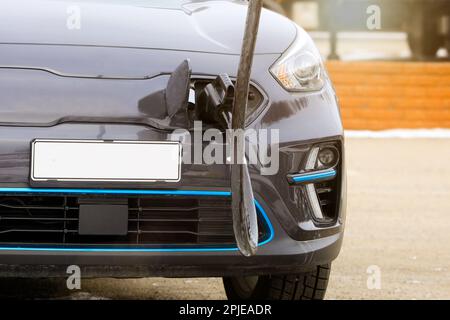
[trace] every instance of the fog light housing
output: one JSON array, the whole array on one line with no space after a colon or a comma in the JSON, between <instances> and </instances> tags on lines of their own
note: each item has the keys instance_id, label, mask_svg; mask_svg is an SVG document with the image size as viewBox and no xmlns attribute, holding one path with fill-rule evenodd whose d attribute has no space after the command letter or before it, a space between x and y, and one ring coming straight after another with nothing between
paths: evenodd
<instances>
[{"instance_id":1,"label":"fog light housing","mask_svg":"<svg viewBox=\"0 0 450 320\"><path fill-rule=\"evenodd\" d=\"M326 178L308 183L304 186L312 215L315 221L321 224L333 223L336 218L339 189L338 178L340 154L337 148L334 144L322 144L311 147L304 166L305 172L311 175L315 173L318 177L319 174L330 173L334 172L334 175L330 175Z\"/></svg>"},{"instance_id":2,"label":"fog light housing","mask_svg":"<svg viewBox=\"0 0 450 320\"><path fill-rule=\"evenodd\" d=\"M319 164L318 162L318 167L324 167L328 168L336 166L338 162L339 156L337 149L334 147L325 147L320 149L318 153L318 158Z\"/></svg>"}]
</instances>

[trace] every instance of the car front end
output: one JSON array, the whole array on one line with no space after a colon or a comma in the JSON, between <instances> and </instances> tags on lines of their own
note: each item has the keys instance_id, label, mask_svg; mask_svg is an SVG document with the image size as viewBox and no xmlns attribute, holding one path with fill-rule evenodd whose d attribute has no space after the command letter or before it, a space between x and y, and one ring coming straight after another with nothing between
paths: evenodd
<instances>
[{"instance_id":1,"label":"car front end","mask_svg":"<svg viewBox=\"0 0 450 320\"><path fill-rule=\"evenodd\" d=\"M261 159L249 165L259 229L257 255L243 257L235 243L231 210L230 166L225 163L208 163L195 161L195 148L205 149L205 140L197 140L195 131L185 120L169 121L155 109L155 92L164 92L173 72L182 61L188 59L191 70L189 89L194 97L220 74L227 74L234 82L239 62L239 50L245 14L245 3L238 1L170 1L164 5L149 1L148 7L129 4L87 3L81 5L81 28L59 30L60 17L56 12L68 5L41 1L42 7L30 3L27 10L20 12L12 1L1 14L0 24L8 24L12 18L28 19L29 26L1 36L0 89L2 98L0 108L0 277L52 277L67 276L67 266L79 265L83 277L143 277L156 276L179 277L225 277L229 287L239 277L305 274L329 265L338 255L342 242L346 202L344 145L343 130L335 93L319 55L308 35L289 20L264 10L253 65L246 127L250 130L276 132L277 142L258 142L257 149L264 144L277 153L276 171L267 170ZM172 181L128 179L39 179L35 177L38 155L35 143L82 141L103 144L177 142L182 143L183 157L178 178ZM104 167L114 165L113 172L131 170L129 162L105 158ZM241 23L217 22L219 16L226 10ZM78 155L71 149L73 160L93 162L94 153ZM127 221L121 224L109 216L114 210ZM193 134L190 140L180 138L179 129ZM125 13L137 18L127 24L123 17ZM196 101L193 97L189 103L195 115ZM53 171L57 165L51 163L46 168ZM33 31L33 23L43 28ZM113 23L104 22L107 14Z\"/></svg>"}]
</instances>

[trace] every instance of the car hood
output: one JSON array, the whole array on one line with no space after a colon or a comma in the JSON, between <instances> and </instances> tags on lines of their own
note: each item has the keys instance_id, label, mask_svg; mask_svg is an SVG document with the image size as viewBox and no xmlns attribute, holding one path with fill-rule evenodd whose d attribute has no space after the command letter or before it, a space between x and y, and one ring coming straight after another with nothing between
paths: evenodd
<instances>
[{"instance_id":1,"label":"car hood","mask_svg":"<svg viewBox=\"0 0 450 320\"><path fill-rule=\"evenodd\" d=\"M247 7L244 1L152 0L86 0L82 1L28 0L3 0L0 12L0 43L94 46L161 49L228 54L239 54L244 30ZM290 20L268 10L263 10L255 54L281 53L291 44L296 35L296 28Z\"/></svg>"}]
</instances>

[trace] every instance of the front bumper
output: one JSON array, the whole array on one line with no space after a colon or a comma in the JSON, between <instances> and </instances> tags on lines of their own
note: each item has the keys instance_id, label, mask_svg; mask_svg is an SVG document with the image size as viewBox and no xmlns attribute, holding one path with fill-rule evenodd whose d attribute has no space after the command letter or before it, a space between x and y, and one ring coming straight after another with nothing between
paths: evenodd
<instances>
[{"instance_id":1,"label":"front bumper","mask_svg":"<svg viewBox=\"0 0 450 320\"><path fill-rule=\"evenodd\" d=\"M90 248L35 247L31 249L24 246L8 247L0 246L0 277L40 277L67 276L67 267L71 265L80 266L83 277L142 277L155 276L178 277L195 277L293 273L311 269L318 265L328 263L336 258L341 247L345 214L345 167L340 168L342 173L340 206L337 219L332 225L322 226L315 224L311 217L299 208L297 200L286 178L286 165L288 157L282 152L280 162L282 173L272 176L261 176L254 167L250 170L255 199L264 212L271 227L271 236L260 244L256 256L248 258L241 255L236 247L211 248L203 247L181 250L177 248L151 249L141 250L135 249L121 250L115 249L109 250ZM230 195L228 173L219 166L197 166L195 170L185 167L185 185L181 184L170 190L164 188L168 185L155 185L155 189L134 189L134 192L151 192L156 189L165 192L194 195L212 191L199 186L213 185L217 186L214 190L223 195ZM31 190L45 193L45 189L29 189L29 184L20 179L26 178L27 166L17 168L18 173L23 172L17 181L0 184L0 194L17 191L24 192ZM306 153L311 145L325 141L339 141L339 136L302 142L288 143L281 147L298 146L300 154L304 148ZM78 189L80 193L92 193L95 187L99 188L104 186L91 186L87 189ZM58 189L62 194L74 191L65 185L65 189ZM129 132L140 127L128 126ZM198 176L199 169L204 173ZM119 124L110 128L119 128ZM116 193L118 189L109 189ZM24 153L28 150L24 145Z\"/></svg>"},{"instance_id":2,"label":"front bumper","mask_svg":"<svg viewBox=\"0 0 450 320\"><path fill-rule=\"evenodd\" d=\"M298 241L291 238L279 223L270 206L263 198L256 194L256 203L263 213L270 229L270 235L259 246L257 255L249 258L241 255L235 246L213 247L180 247L114 248L78 247L48 246L42 247L36 246L32 248L26 246L6 247L0 247L0 277L52 277L67 276L66 270L68 266L75 265L80 266L83 277L143 277L154 276L177 277L195 277L267 274L297 272L310 269L317 265L326 263L336 258L340 250L342 238L342 228L338 226L333 228L334 232L330 235L304 241ZM225 196L228 192L219 192Z\"/></svg>"},{"instance_id":3,"label":"front bumper","mask_svg":"<svg viewBox=\"0 0 450 320\"><path fill-rule=\"evenodd\" d=\"M182 252L84 252L76 251L72 252L36 251L19 251L15 250L3 251L0 256L0 277L67 277L67 267L74 265L80 266L82 278L97 277L113 277L122 278L159 276L170 277L215 277L239 275L283 274L307 271L317 265L326 263L334 259L338 255L341 245L342 238L340 233L332 236L302 243L287 239L283 241L275 241L259 248L257 256L246 258L236 251Z\"/></svg>"}]
</instances>

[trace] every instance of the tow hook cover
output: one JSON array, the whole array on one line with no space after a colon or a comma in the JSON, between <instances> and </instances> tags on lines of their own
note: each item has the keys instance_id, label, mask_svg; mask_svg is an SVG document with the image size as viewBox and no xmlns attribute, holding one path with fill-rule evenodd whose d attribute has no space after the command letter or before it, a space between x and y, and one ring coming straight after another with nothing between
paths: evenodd
<instances>
[{"instance_id":1,"label":"tow hook cover","mask_svg":"<svg viewBox=\"0 0 450 320\"><path fill-rule=\"evenodd\" d=\"M112 235L123 236L128 234L128 203L125 201L118 201L102 202L94 199L90 200L79 200L79 228L78 233L81 235Z\"/></svg>"}]
</instances>

